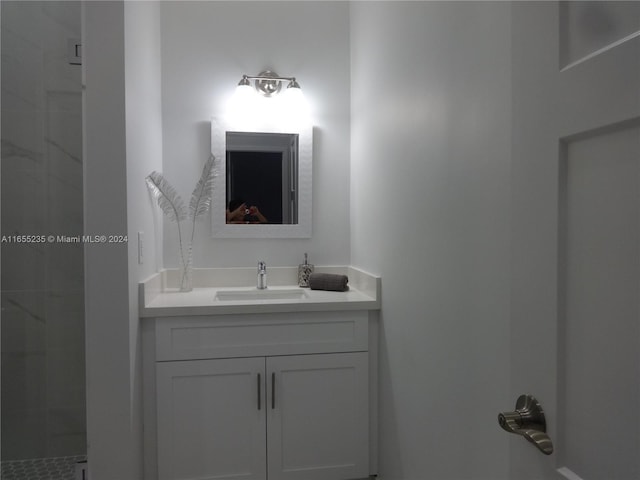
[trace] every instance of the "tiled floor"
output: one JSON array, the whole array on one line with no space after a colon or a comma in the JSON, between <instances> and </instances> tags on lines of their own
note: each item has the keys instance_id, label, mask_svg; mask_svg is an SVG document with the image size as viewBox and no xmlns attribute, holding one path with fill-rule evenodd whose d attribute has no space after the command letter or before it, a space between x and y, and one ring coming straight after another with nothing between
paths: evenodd
<instances>
[{"instance_id":1,"label":"tiled floor","mask_svg":"<svg viewBox=\"0 0 640 480\"><path fill-rule=\"evenodd\" d=\"M5 461L1 462L1 476L2 480L75 480L75 473L76 463L86 460L86 456L70 456L66 457L59 457L9 461Z\"/></svg>"}]
</instances>

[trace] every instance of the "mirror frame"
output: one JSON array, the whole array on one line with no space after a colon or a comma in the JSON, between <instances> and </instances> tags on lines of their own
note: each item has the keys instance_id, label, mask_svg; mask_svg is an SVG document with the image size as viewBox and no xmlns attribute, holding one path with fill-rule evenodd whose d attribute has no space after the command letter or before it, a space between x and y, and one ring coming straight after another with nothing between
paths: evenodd
<instances>
[{"instance_id":1,"label":"mirror frame","mask_svg":"<svg viewBox=\"0 0 640 480\"><path fill-rule=\"evenodd\" d=\"M211 210L212 222L212 237L217 238L310 238L312 230L312 160L313 130L311 125L297 125L293 126L279 125L269 122L249 126L240 122L234 122L213 118L211 122L211 151L214 156L217 174L214 179ZM227 131L249 133L254 132L263 133L298 134L298 224L226 224L226 135Z\"/></svg>"}]
</instances>

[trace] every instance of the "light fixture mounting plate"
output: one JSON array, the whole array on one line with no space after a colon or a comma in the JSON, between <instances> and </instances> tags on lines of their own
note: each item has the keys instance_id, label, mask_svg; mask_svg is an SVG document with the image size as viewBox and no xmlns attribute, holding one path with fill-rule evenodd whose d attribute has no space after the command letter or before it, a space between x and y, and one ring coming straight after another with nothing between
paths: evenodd
<instances>
[{"instance_id":1,"label":"light fixture mounting plate","mask_svg":"<svg viewBox=\"0 0 640 480\"><path fill-rule=\"evenodd\" d=\"M270 97L278 94L281 89L282 80L280 78L278 74L269 70L266 70L259 73L257 77L267 77L265 78L259 78L255 80L255 89L262 95L266 97Z\"/></svg>"}]
</instances>

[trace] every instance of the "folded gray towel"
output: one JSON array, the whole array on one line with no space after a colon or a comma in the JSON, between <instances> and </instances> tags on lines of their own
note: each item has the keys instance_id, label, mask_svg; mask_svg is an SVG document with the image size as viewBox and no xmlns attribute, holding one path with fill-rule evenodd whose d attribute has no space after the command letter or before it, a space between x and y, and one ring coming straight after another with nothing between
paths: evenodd
<instances>
[{"instance_id":1,"label":"folded gray towel","mask_svg":"<svg viewBox=\"0 0 640 480\"><path fill-rule=\"evenodd\" d=\"M348 281L348 277L345 275L322 273L313 273L309 276L308 283L311 290L318 290L339 291L341 292L349 290Z\"/></svg>"}]
</instances>

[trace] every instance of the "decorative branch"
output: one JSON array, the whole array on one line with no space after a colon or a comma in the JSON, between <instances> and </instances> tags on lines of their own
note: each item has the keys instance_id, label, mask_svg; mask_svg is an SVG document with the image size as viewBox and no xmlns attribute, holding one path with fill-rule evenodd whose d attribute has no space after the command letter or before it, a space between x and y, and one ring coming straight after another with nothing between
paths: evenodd
<instances>
[{"instance_id":1,"label":"decorative branch","mask_svg":"<svg viewBox=\"0 0 640 480\"><path fill-rule=\"evenodd\" d=\"M147 186L166 216L177 223L181 261L183 267L180 285L182 291L189 290L191 286L187 286L189 271L191 267L192 251L196 220L207 212L211 206L213 186L213 180L216 176L215 159L212 154L205 164L200 178L192 193L188 211L183 201L171 184L159 173L155 171L148 175L145 179ZM188 217L192 220L191 236L186 257L184 253L180 223Z\"/></svg>"},{"instance_id":2,"label":"decorative branch","mask_svg":"<svg viewBox=\"0 0 640 480\"><path fill-rule=\"evenodd\" d=\"M178 223L186 218L187 212L183 201L171 184L159 173L154 171L145 178L148 187L166 216L172 221L176 221Z\"/></svg>"},{"instance_id":3,"label":"decorative branch","mask_svg":"<svg viewBox=\"0 0 640 480\"><path fill-rule=\"evenodd\" d=\"M214 157L212 154L205 164L200 178L192 194L189 206L189 214L194 221L199 217L206 213L210 209L212 197L213 185L213 181L215 176L214 167Z\"/></svg>"}]
</instances>

